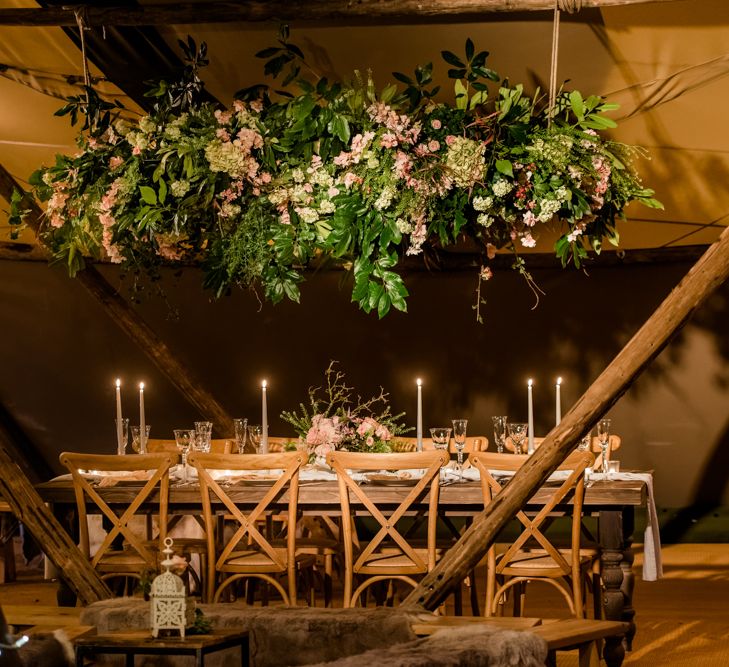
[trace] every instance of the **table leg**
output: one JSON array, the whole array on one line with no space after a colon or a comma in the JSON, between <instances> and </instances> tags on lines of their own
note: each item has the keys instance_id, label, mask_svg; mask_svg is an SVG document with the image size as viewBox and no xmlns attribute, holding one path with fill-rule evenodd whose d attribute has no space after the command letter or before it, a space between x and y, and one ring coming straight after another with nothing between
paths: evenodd
<instances>
[{"instance_id":1,"label":"table leg","mask_svg":"<svg viewBox=\"0 0 729 667\"><path fill-rule=\"evenodd\" d=\"M619 510L602 510L599 517L599 537L601 548L601 573L604 590L604 601L605 619L622 621L626 597L621 589L623 582L624 575L621 563L623 556L623 512ZM625 654L625 648L621 639L613 640L607 639L604 646L603 657L609 667L621 667Z\"/></svg>"},{"instance_id":2,"label":"table leg","mask_svg":"<svg viewBox=\"0 0 729 667\"><path fill-rule=\"evenodd\" d=\"M135 656L134 652L127 652L125 655L125 667L134 667L135 663Z\"/></svg>"},{"instance_id":3,"label":"table leg","mask_svg":"<svg viewBox=\"0 0 729 667\"><path fill-rule=\"evenodd\" d=\"M626 635L626 650L632 651L632 644L636 631L636 626L634 621L635 611L633 604L634 576L633 568L634 554L632 547L634 530L634 509L632 506L624 508L623 515L623 557L620 564L623 571L623 581L621 587L624 597L624 603L622 617L623 621L629 623L630 627Z\"/></svg>"}]
</instances>

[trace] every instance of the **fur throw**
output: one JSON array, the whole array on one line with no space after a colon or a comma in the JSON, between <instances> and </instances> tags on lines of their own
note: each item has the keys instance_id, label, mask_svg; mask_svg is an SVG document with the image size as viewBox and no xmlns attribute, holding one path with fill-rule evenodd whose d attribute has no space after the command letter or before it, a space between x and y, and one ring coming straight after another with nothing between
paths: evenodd
<instances>
[{"instance_id":1,"label":"fur throw","mask_svg":"<svg viewBox=\"0 0 729 667\"><path fill-rule=\"evenodd\" d=\"M370 667L374 665L396 665L400 667L544 667L547 656L547 644L542 638L528 632L506 631L486 625L443 629L428 637L411 642L397 644L388 648L377 649L331 662L320 663L314 667Z\"/></svg>"}]
</instances>

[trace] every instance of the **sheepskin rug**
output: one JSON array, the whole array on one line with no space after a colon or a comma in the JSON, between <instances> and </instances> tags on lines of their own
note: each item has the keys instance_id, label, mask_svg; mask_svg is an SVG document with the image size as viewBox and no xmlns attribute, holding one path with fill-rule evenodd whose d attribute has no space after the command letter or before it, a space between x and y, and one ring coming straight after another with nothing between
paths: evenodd
<instances>
[{"instance_id":1,"label":"sheepskin rug","mask_svg":"<svg viewBox=\"0 0 729 667\"><path fill-rule=\"evenodd\" d=\"M320 662L314 667L370 667L374 665L388 665L402 667L544 667L547 656L547 644L542 638L527 632L507 631L487 626L471 626L467 627L443 629L426 638L394 645L388 648L378 649L328 662Z\"/></svg>"}]
</instances>

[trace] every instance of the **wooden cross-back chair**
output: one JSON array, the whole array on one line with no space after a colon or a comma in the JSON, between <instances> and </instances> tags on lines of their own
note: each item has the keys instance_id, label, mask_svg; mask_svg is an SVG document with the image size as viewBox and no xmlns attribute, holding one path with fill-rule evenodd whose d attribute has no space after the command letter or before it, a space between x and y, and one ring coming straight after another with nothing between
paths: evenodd
<instances>
[{"instance_id":1,"label":"wooden cross-back chair","mask_svg":"<svg viewBox=\"0 0 729 667\"><path fill-rule=\"evenodd\" d=\"M147 450L151 453L164 452L175 453L179 453L175 439L150 439L147 440ZM209 452L219 454L228 454L233 453L235 446L235 440L222 438L224 439L211 439L211 448Z\"/></svg>"},{"instance_id":2,"label":"wooden cross-back chair","mask_svg":"<svg viewBox=\"0 0 729 667\"><path fill-rule=\"evenodd\" d=\"M261 532L262 522L270 513L277 514L280 510L274 507L287 491L287 526L295 527L297 518L299 470L306 462L306 455L300 452L280 453L263 455L249 454L235 454L227 455L192 452L188 460L197 470L201 493L208 551L207 600L217 602L225 589L236 581L249 578L261 579L271 584L281 595L285 605L296 605L296 577L297 563L304 564L314 559L296 555L296 530L287 530L285 540L270 538ZM266 491L262 499L249 511L244 511L231 498L227 490L211 476L210 471L225 470L239 472L281 469L281 474ZM213 513L212 498L216 498L223 506L227 521L235 523L237 527L231 537L219 536L220 551L216 551L216 528L218 524ZM288 575L288 591L286 591L274 575ZM216 589L216 573L220 573L227 576Z\"/></svg>"},{"instance_id":3,"label":"wooden cross-back chair","mask_svg":"<svg viewBox=\"0 0 729 667\"><path fill-rule=\"evenodd\" d=\"M602 464L602 450L597 436L592 436L591 441L591 450L595 455L594 468L600 468ZM612 452L621 448L621 436L614 434L609 435L608 460L610 460ZM511 437L507 437L505 441L505 448L512 452L515 450ZM535 437L534 441L535 449L541 445L545 438L543 437ZM525 438L522 444L523 451L526 452L528 444L527 438Z\"/></svg>"},{"instance_id":4,"label":"wooden cross-back chair","mask_svg":"<svg viewBox=\"0 0 729 667\"><path fill-rule=\"evenodd\" d=\"M434 567L436 558L436 534L440 468L448 463L448 453L443 451L381 454L372 454L335 451L327 454L327 461L337 474L342 514L344 518L352 516L352 501L362 506L379 525L379 530L364 546L360 546L351 521L343 520L343 533L345 564L344 589L344 607L354 606L360 595L373 583L388 580L400 580L416 587L413 576L426 573ZM349 471L397 471L411 469L423 470L423 474L414 484L405 498L394 508L385 509L372 500L369 492L377 487L355 479ZM415 504L421 502L428 495L428 511L427 544L425 549L418 549L409 542L397 525L399 520L412 511ZM352 592L354 576L365 578L356 589ZM358 552L355 559L355 546Z\"/></svg>"},{"instance_id":5,"label":"wooden cross-back chair","mask_svg":"<svg viewBox=\"0 0 729 667\"><path fill-rule=\"evenodd\" d=\"M514 586L519 586L515 594L515 613L522 613L524 593L524 583L534 580L544 581L555 587L566 600L572 614L577 617L584 616L583 580L595 557L580 551L582 509L584 496L584 470L595 462L591 452L572 452L556 470L567 471L567 477L555 486L551 497L533 516L520 509L516 517L522 526L522 532L503 554L496 556L493 546L487 554L488 569L485 614L491 616L507 591ZM476 453L470 455L471 464L479 470L485 506L489 504L502 488L490 471L515 472L529 459L528 455ZM559 548L544 532L553 511L571 501L571 537L569 549ZM497 588L497 580L504 581Z\"/></svg>"},{"instance_id":6,"label":"wooden cross-back chair","mask_svg":"<svg viewBox=\"0 0 729 667\"><path fill-rule=\"evenodd\" d=\"M149 568L158 570L158 555L166 533L169 492L169 469L174 462L172 454L162 453L130 456L81 454L64 452L60 456L60 462L71 472L78 512L81 549L105 580L119 575L139 578L143 570ZM124 500L122 513L117 512L102 498L94 484L81 472L91 470L115 473L149 471L148 479L135 481L144 484L130 502ZM160 530L157 540L152 544L129 525L143 504L149 504L156 490ZM110 527L102 543L94 555L90 556L89 535L87 516L87 500L92 502L109 523ZM118 537L124 540L123 550L116 549L114 544Z\"/></svg>"},{"instance_id":7,"label":"wooden cross-back chair","mask_svg":"<svg viewBox=\"0 0 729 667\"><path fill-rule=\"evenodd\" d=\"M489 442L487 437L483 436L467 436L463 454L466 454L477 451L487 451ZM393 451L403 453L417 451L417 438L411 437L395 437L393 444ZM423 438L423 451L429 451L435 450L431 438ZM455 445L455 441L451 438L449 445L449 451L452 455L457 452Z\"/></svg>"}]
</instances>

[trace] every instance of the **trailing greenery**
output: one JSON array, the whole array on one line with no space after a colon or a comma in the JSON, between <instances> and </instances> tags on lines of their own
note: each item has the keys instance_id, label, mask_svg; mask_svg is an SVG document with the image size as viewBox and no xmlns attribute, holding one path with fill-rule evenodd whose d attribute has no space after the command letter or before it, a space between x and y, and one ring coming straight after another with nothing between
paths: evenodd
<instances>
[{"instance_id":1,"label":"trailing greenery","mask_svg":"<svg viewBox=\"0 0 729 667\"><path fill-rule=\"evenodd\" d=\"M393 73L397 82L378 89L370 75L357 72L349 83L331 82L312 71L284 28L277 45L256 54L265 61L264 72L299 90L297 94L256 86L238 92L230 110L201 100L200 68L207 64L206 46L180 42L188 62L180 82L156 84L147 94L155 101L151 113L133 122L89 91L69 101L59 112L84 121L77 156L59 155L54 166L38 170L31 179L35 195L47 203L42 239L73 275L84 267L85 258L104 258L154 275L160 266L201 261L205 271L204 285L220 296L234 286L261 286L266 298L275 303L287 298L297 302L304 269L334 260L352 269L354 302L382 317L393 307L404 312L408 293L398 267L403 256L421 254L425 246L448 247L468 236L484 254L478 285L492 277L488 263L498 249L509 248L515 253L514 268L530 279L519 248L533 246L542 228L555 225L562 231L554 249L562 264L580 266L591 250L599 253L603 242L618 243L617 221L631 200L659 208L652 191L643 187L631 164L638 149L610 141L598 133L616 125L604 113L616 108L599 97L561 91L554 108L547 108L542 95L528 96L521 85L511 85L486 66L488 54L466 41L464 56L442 51L454 89L454 105L437 103L431 63L417 67L412 75ZM16 200L11 221L21 225L22 208Z\"/></svg>"}]
</instances>

